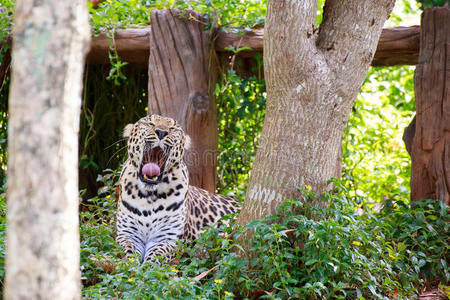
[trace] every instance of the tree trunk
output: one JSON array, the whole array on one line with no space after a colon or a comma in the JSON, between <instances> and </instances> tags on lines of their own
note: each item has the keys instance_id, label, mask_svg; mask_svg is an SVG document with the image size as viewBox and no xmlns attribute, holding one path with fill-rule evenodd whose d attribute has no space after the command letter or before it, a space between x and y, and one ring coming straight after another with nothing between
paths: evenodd
<instances>
[{"instance_id":1,"label":"tree trunk","mask_svg":"<svg viewBox=\"0 0 450 300\"><path fill-rule=\"evenodd\" d=\"M82 83L83 62L89 39L89 28L86 4L84 0L68 1L51 0L43 1L17 0L13 32L14 39L11 88L9 105L7 215L7 243L5 299L80 299L78 203L78 133Z\"/></svg>"},{"instance_id":2,"label":"tree trunk","mask_svg":"<svg viewBox=\"0 0 450 300\"><path fill-rule=\"evenodd\" d=\"M418 64L415 73L416 127L412 149L411 192L411 198L414 202L422 198L439 199L445 201L449 206L450 202L450 20L450 7L426 9L422 16L421 45Z\"/></svg>"},{"instance_id":3,"label":"tree trunk","mask_svg":"<svg viewBox=\"0 0 450 300\"><path fill-rule=\"evenodd\" d=\"M264 63L267 94L266 114L259 145L247 191L244 204L238 222L242 224L274 213L277 206L285 199L299 199L300 193L296 187L311 186L314 192L320 193L327 189L327 181L333 177L339 177L341 172L339 156L342 136L354 101L372 60L382 28L392 9L395 0L368 0L350 1L326 0L323 21L318 31L314 28L318 1L312 0L301 1L269 1L264 38Z\"/></svg>"},{"instance_id":4,"label":"tree trunk","mask_svg":"<svg viewBox=\"0 0 450 300\"><path fill-rule=\"evenodd\" d=\"M192 139L191 147L186 154L186 161L190 175L190 184L203 188L211 192L215 192L216 174L216 160L218 143L216 102L214 93L217 74L211 48L210 35L205 31L203 17L198 13L191 11L162 10L160 11L152 11L151 16L152 25L150 39L149 80L149 93L148 112L171 117L178 121Z\"/></svg>"}]
</instances>

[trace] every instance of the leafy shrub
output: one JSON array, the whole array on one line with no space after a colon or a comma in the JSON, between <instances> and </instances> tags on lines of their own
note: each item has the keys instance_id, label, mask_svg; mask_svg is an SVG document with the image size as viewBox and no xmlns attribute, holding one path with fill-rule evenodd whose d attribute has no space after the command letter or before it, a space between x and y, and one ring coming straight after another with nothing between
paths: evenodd
<instances>
[{"instance_id":1,"label":"leafy shrub","mask_svg":"<svg viewBox=\"0 0 450 300\"><path fill-rule=\"evenodd\" d=\"M287 201L280 207L278 215L250 223L244 230L250 230L255 233L251 240L253 255L249 261L238 258L235 252L229 251L230 245L236 243L236 239L226 243L222 240L210 250L219 252L213 257L224 257L216 263L219 267L215 278L223 278L226 290L234 288L234 294L249 296L256 291L268 291L273 298L357 298L362 297L375 298L390 297L409 298L425 280L441 280L444 284L448 283L449 275L446 265L448 258L449 237L445 235L437 235L436 232L447 232L449 225L448 207L442 202L431 200L422 201L410 206L401 201L386 201L381 213L356 214L354 203L350 201L346 189L342 186L338 194L329 194L324 200L328 201L329 208L315 208L305 204L312 196L309 191L303 191L305 196L303 201ZM214 231L202 241L207 246L218 233Z\"/></svg>"},{"instance_id":2,"label":"leafy shrub","mask_svg":"<svg viewBox=\"0 0 450 300\"><path fill-rule=\"evenodd\" d=\"M447 265L450 238L445 234L450 228L448 208L442 201L425 200L408 205L405 201L392 199L384 202L380 213L371 212L367 206L363 205L365 213L361 215L356 212L357 205L342 182L336 181L337 189L321 199L329 204L327 208L313 207L307 204L314 196L309 190L303 190L303 199L299 201L287 200L279 209L277 215L253 222L244 227L228 224L208 229L198 240L193 249L181 244L177 249L177 259L173 264L160 267L136 264L138 260L123 260L122 250L113 242L115 201L113 196L108 197L113 190L115 174L100 178L107 182L100 196L93 199L89 213L81 213L82 223L81 229L82 243L83 296L94 299L106 297L160 299L230 299L235 296L250 298L257 295L272 299L297 298L319 299L338 298L392 298L407 299L413 296L425 282L448 284L450 277ZM251 259L240 257L239 236L251 230ZM195 277L209 269L208 274L200 278ZM236 216L232 215L227 217L233 220Z\"/></svg>"}]
</instances>

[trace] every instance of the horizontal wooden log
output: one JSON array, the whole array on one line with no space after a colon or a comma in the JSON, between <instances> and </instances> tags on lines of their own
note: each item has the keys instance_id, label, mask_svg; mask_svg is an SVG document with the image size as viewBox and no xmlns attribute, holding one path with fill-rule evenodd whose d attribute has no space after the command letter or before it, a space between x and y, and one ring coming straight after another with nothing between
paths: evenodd
<instances>
[{"instance_id":1,"label":"horizontal wooden log","mask_svg":"<svg viewBox=\"0 0 450 300\"><path fill-rule=\"evenodd\" d=\"M420 44L420 27L417 26L413 27L403 27L387 28L383 29L374 58L372 62L372 66L416 65L418 61L418 57ZM146 28L136 29L120 29L115 31L114 44L119 55L122 60L140 68L148 68L151 26ZM221 30L216 38L215 49L224 60L232 53L226 49L231 46L236 49L242 47L249 47L253 50L247 50L239 52L239 56L244 65L251 66L257 65L249 59L256 53L262 53L263 49L263 29L258 29L253 32L247 33L242 35L234 33L227 33ZM109 64L109 59L108 53L110 48L110 42L105 33L102 33L92 39L91 48L87 57L88 64ZM249 67L249 70L240 70L243 75L251 75L253 67Z\"/></svg>"},{"instance_id":2,"label":"horizontal wooden log","mask_svg":"<svg viewBox=\"0 0 450 300\"><path fill-rule=\"evenodd\" d=\"M371 66L417 65L418 57L420 43L420 29L417 25L416 27L406 27L384 28ZM116 30L115 37L115 43L118 53L122 60L144 68L148 67L149 50L150 46L149 41L150 28ZM252 57L254 53L263 51L263 29L258 29L253 32L242 35L234 33L227 33L221 30L216 38L215 47L216 51L221 52L230 52L227 49L230 45L236 49L240 47L249 47L253 50L248 50L239 52L239 56L244 57ZM108 54L109 46L109 40L103 33L93 39L91 45L91 49L88 56L88 63L95 64L105 64L109 62Z\"/></svg>"},{"instance_id":3,"label":"horizontal wooden log","mask_svg":"<svg viewBox=\"0 0 450 300\"><path fill-rule=\"evenodd\" d=\"M235 49L238 49L242 47L249 47L253 50L246 50L239 53L240 55L247 56L252 56L256 52L263 52L263 45L264 29L257 29L252 32L249 32L245 34L229 33L220 30L216 39L215 46L216 51L223 52L230 52L226 49L231 46Z\"/></svg>"},{"instance_id":4,"label":"horizontal wooden log","mask_svg":"<svg viewBox=\"0 0 450 300\"><path fill-rule=\"evenodd\" d=\"M86 59L88 64L109 64L109 59L110 43L113 43L122 61L124 61L138 67L147 68L148 66L150 43L150 27L146 28L138 29L120 29L115 31L114 40L111 42L105 33L101 33L96 37L92 38L91 44L91 48Z\"/></svg>"},{"instance_id":5,"label":"horizontal wooden log","mask_svg":"<svg viewBox=\"0 0 450 300\"><path fill-rule=\"evenodd\" d=\"M375 55L372 62L372 66L417 65L420 42L420 26L413 27L405 27L387 28L383 29ZM231 46L237 49L246 46L251 47L252 51L243 51L239 53L242 57L247 57L251 56L256 52L263 52L263 29L259 29L244 35L220 32L216 40L216 51L225 52L227 47Z\"/></svg>"},{"instance_id":6,"label":"horizontal wooden log","mask_svg":"<svg viewBox=\"0 0 450 300\"><path fill-rule=\"evenodd\" d=\"M416 65L418 62L420 43L420 26L415 26L413 27L406 27L386 28L382 31L374 58L372 62L372 66L384 66L407 65Z\"/></svg>"}]
</instances>

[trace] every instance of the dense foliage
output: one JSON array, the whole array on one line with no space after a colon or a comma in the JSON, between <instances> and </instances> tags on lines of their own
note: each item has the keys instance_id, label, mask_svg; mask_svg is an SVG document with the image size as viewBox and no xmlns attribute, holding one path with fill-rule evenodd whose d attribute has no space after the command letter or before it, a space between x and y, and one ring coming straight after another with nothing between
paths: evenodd
<instances>
[{"instance_id":1,"label":"dense foliage","mask_svg":"<svg viewBox=\"0 0 450 300\"><path fill-rule=\"evenodd\" d=\"M0 45L3 47L8 47L5 45L1 45L4 41L5 37L11 34L12 20L12 13L13 15L15 1L13 0L2 0L1 4L0 5L3 9L0 10ZM0 62L2 61L2 57L1 55L0 57Z\"/></svg>"},{"instance_id":2,"label":"dense foliage","mask_svg":"<svg viewBox=\"0 0 450 300\"><path fill-rule=\"evenodd\" d=\"M210 228L198 241L195 248L189 249L180 245L177 251L177 259L173 264L160 267L138 264L136 259L123 260L124 254L114 240L115 185L119 173L110 170L97 179L104 183L104 188L83 207L80 217L81 253L83 292L84 298L95 299L116 297L122 299L231 299L236 296L251 298L257 295L272 299L296 298L323 299L356 299L388 298L408 299L414 296L426 280L445 288L450 279L448 265L450 236L441 234L450 230L449 208L442 202L426 200L409 205L399 198L385 201L380 212L375 213L363 205L364 214L355 212L355 205L346 187L337 181L336 190L321 199L329 203L329 208L312 207L307 204L314 195L305 187L303 199L296 201L287 201L280 207L276 216L253 222L241 229L224 224L219 228ZM249 260L238 257L237 237L247 230L255 232L251 239L253 258ZM2 198L0 218L4 218L4 198ZM5 232L1 231L0 239L4 239Z\"/></svg>"},{"instance_id":3,"label":"dense foliage","mask_svg":"<svg viewBox=\"0 0 450 300\"><path fill-rule=\"evenodd\" d=\"M351 187L351 194L359 201L364 201L369 204L383 201L395 195L400 195L404 200L409 198L410 158L404 147L402 139L403 130L410 122L415 111L414 98L413 67L393 67L391 68L372 68L369 73L353 108L343 140L343 177L349 179L348 183Z\"/></svg>"},{"instance_id":4,"label":"dense foliage","mask_svg":"<svg viewBox=\"0 0 450 300\"><path fill-rule=\"evenodd\" d=\"M118 171L108 170L97 179L104 184L98 195L83 204L80 214L81 263L84 298L95 299L117 297L121 299L231 299L235 296L247 297L264 296L269 299L296 298L320 299L333 297L339 299L389 298L410 299L426 281L440 285L444 291L450 280L448 264L450 236L441 234L450 230L449 208L442 201L426 200L410 205L399 199L386 200L380 212L375 213L363 204L358 214L355 210L356 205L344 184L336 181L336 190L321 199L329 203L329 208L312 207L307 204L314 196L307 187L303 191L303 199L296 201L287 201L280 207L276 216L253 222L240 228L224 225L218 228L209 228L192 249L180 245L177 251L177 259L173 264L160 267L138 264L136 259L123 260L124 253L114 241L116 200L115 188L118 177ZM3 182L0 189L0 285L4 277L5 239L5 220L6 208ZM247 230L251 230L255 233L251 239L253 258L249 260L238 257L237 237Z\"/></svg>"},{"instance_id":5,"label":"dense foliage","mask_svg":"<svg viewBox=\"0 0 450 300\"><path fill-rule=\"evenodd\" d=\"M154 9L174 8L182 10L192 9L198 12L206 14L214 23L229 30L249 30L255 26L261 25L264 21L267 1L260 1L252 0L248 1L230 0L216 0L200 1L188 0L184 1L168 0L161 1L153 0L148 1L136 0L107 0L105 1L95 1L100 3L96 6L92 5L93 0L89 5L91 25L95 33L103 32L110 29L119 28L127 28L139 26L145 26L150 24L150 11Z\"/></svg>"},{"instance_id":6,"label":"dense foliage","mask_svg":"<svg viewBox=\"0 0 450 300\"><path fill-rule=\"evenodd\" d=\"M446 5L450 5L450 1L448 0L417 0L417 2L421 4L421 7L422 9L434 7L440 7Z\"/></svg>"}]
</instances>

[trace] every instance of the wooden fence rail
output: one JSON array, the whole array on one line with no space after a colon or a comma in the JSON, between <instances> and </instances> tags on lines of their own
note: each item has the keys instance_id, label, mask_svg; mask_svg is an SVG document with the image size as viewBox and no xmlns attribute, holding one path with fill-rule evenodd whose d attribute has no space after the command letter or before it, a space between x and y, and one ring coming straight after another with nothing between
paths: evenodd
<instances>
[{"instance_id":1,"label":"wooden fence rail","mask_svg":"<svg viewBox=\"0 0 450 300\"><path fill-rule=\"evenodd\" d=\"M129 63L138 68L147 69L148 65L150 48L150 38L151 26L146 28L134 29L120 29L116 30L113 42L111 42L105 33L102 33L92 39L90 49L87 58L87 63L92 64L109 64L109 60L110 42L114 45L118 53L122 60ZM416 65L418 61L420 42L420 26L414 26L412 27L403 27L387 28L383 29L375 55L371 66ZM263 29L258 29L254 31L244 34L228 33L224 31L220 31L215 40L215 49L219 54L222 63L232 53L226 49L230 46L235 48L244 47L249 47L253 50L240 51L238 55L243 59L248 61L256 53L262 53L263 49ZM10 56L8 51L5 55L6 58L0 66L0 78L2 78L9 69ZM11 38L7 37L5 39L6 43L11 44ZM251 68L247 68L243 73L249 74Z\"/></svg>"},{"instance_id":2,"label":"wooden fence rail","mask_svg":"<svg viewBox=\"0 0 450 300\"><path fill-rule=\"evenodd\" d=\"M420 27L416 26L414 27L406 27L384 28L371 66L417 65L420 45ZM150 39L151 25L147 28L137 29L129 29L117 30L115 33L114 43L119 55L122 60L143 68L147 68L150 48ZM258 29L254 31L244 34L228 33L224 31L220 31L215 40L215 51L223 53L233 53L227 50L228 46L239 47L249 47L253 50L241 51L238 56L246 57L250 57L258 52L262 53L263 49L263 29ZM103 33L98 36L93 38L90 51L88 55L88 63L95 64L105 64L109 63L108 54L110 42L106 34Z\"/></svg>"}]
</instances>

